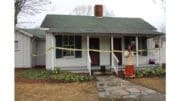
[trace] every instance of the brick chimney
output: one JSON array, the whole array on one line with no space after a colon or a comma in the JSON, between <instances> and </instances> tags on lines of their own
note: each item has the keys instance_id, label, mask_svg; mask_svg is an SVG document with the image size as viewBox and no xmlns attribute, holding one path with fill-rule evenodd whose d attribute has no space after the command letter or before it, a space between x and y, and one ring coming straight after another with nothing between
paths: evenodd
<instances>
[{"instance_id":1,"label":"brick chimney","mask_svg":"<svg viewBox=\"0 0 180 101\"><path fill-rule=\"evenodd\" d=\"M94 10L94 15L97 17L103 17L103 5L97 4L99 5L95 5Z\"/></svg>"}]
</instances>

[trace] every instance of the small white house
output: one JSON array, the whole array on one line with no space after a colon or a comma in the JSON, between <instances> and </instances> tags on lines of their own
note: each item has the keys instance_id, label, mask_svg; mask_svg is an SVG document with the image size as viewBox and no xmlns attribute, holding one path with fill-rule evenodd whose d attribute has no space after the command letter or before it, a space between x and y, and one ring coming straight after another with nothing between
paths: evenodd
<instances>
[{"instance_id":1,"label":"small white house","mask_svg":"<svg viewBox=\"0 0 180 101\"><path fill-rule=\"evenodd\" d=\"M34 56L37 54L46 52L45 51L45 32L37 29L22 29L16 28L15 31L15 42L14 40L15 46L15 68L27 68L44 66L45 68L45 54L40 55L38 56Z\"/></svg>"},{"instance_id":2,"label":"small white house","mask_svg":"<svg viewBox=\"0 0 180 101\"><path fill-rule=\"evenodd\" d=\"M18 68L28 68L35 67L44 66L48 69L61 68L59 69L65 70L81 72L89 72L91 75L91 70L98 69L102 66L104 66L109 69L113 67L116 72L120 68L124 67L125 59L123 53L127 48L130 44L134 46L133 49L136 53L135 54L134 62L137 68L138 67L157 65L160 65L165 62L165 34L158 32L155 27L154 27L142 19L141 18L111 17L104 17L102 13L102 6L100 5L97 7L95 7L95 16L86 16L64 15L46 15L46 16L41 25L41 31L37 29L16 29L15 38L15 66Z\"/></svg>"},{"instance_id":3,"label":"small white house","mask_svg":"<svg viewBox=\"0 0 180 101\"><path fill-rule=\"evenodd\" d=\"M79 71L89 71L89 73L94 69L99 69L100 66L104 66L108 68L112 68L117 69L124 66L125 63L125 59L122 52L126 49L128 45L133 44L134 48L133 49L137 52L134 61L136 67L140 67L146 64L156 64L161 65L159 64L165 63L165 40L166 39L162 40L165 35L157 31L156 28L151 25L142 19L140 18L130 18L122 17L124 18L116 17L104 17L101 11L103 11L98 8L102 9L101 5L95 8L95 16L86 16L64 15L47 15L41 25L41 29L46 31L46 49L50 49L46 53L46 69L60 68L64 70ZM154 63L149 63L150 60L153 60Z\"/></svg>"}]
</instances>

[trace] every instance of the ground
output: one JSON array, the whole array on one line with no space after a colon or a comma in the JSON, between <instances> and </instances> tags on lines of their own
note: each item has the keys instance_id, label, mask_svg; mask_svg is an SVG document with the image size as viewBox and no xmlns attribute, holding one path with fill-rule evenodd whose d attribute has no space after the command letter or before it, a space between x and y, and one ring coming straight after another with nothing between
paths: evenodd
<instances>
[{"instance_id":1,"label":"ground","mask_svg":"<svg viewBox=\"0 0 180 101\"><path fill-rule=\"evenodd\" d=\"M96 83L94 80L93 82L75 83L37 83L31 84L27 83L17 82L15 86L15 100L18 101L98 101L98 99L96 87Z\"/></svg>"},{"instance_id":2,"label":"ground","mask_svg":"<svg viewBox=\"0 0 180 101\"><path fill-rule=\"evenodd\" d=\"M15 72L15 100L18 101L98 101L98 96L96 86L96 81L79 82L69 83L63 83L49 82L42 80L28 80L20 77L19 74L19 73L24 70L19 70Z\"/></svg>"},{"instance_id":3,"label":"ground","mask_svg":"<svg viewBox=\"0 0 180 101\"><path fill-rule=\"evenodd\" d=\"M18 101L98 101L98 92L96 86L96 81L79 82L69 83L62 83L52 82L33 80L28 80L20 77L19 74L22 70L15 72L15 100ZM165 78L163 77L149 77L147 78L140 78L130 79L131 82L142 85L146 87L151 88L157 91L159 91L163 93L165 93Z\"/></svg>"},{"instance_id":4,"label":"ground","mask_svg":"<svg viewBox=\"0 0 180 101\"><path fill-rule=\"evenodd\" d=\"M145 87L153 89L162 93L167 93L165 91L166 85L165 87L166 81L165 77L148 77L146 78L138 78L128 80L130 81L137 84L145 86Z\"/></svg>"}]
</instances>

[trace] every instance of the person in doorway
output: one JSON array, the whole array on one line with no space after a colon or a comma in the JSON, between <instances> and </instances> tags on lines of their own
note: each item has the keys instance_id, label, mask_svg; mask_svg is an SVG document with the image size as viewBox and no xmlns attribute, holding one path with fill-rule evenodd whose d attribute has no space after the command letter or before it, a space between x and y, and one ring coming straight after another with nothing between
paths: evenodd
<instances>
[{"instance_id":1,"label":"person in doorway","mask_svg":"<svg viewBox=\"0 0 180 101\"><path fill-rule=\"evenodd\" d=\"M132 47L133 46L129 45L127 50L124 52L125 60L125 77L127 78L131 78L135 77L135 73L134 62L134 52L132 51Z\"/></svg>"}]
</instances>

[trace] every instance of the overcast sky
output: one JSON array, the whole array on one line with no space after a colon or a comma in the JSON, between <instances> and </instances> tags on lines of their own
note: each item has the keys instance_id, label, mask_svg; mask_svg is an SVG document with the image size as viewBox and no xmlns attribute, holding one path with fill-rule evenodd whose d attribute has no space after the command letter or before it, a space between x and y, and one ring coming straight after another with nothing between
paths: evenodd
<instances>
[{"instance_id":1,"label":"overcast sky","mask_svg":"<svg viewBox=\"0 0 180 101\"><path fill-rule=\"evenodd\" d=\"M113 11L115 16L118 17L138 17L142 18L160 30L162 29L162 25L166 24L165 23L165 10L162 8L160 0L51 0L52 2L52 4L48 6L49 10L47 11L42 12L42 13L31 16L29 15L23 16L25 15L20 14L19 21L24 22L36 22L32 24L30 23L22 23L18 25L19 27L30 28L36 27L40 26L40 25L46 14L69 14L67 15L72 14L73 9L79 5L89 5L93 6L96 4L103 4L109 11Z\"/></svg>"}]
</instances>

